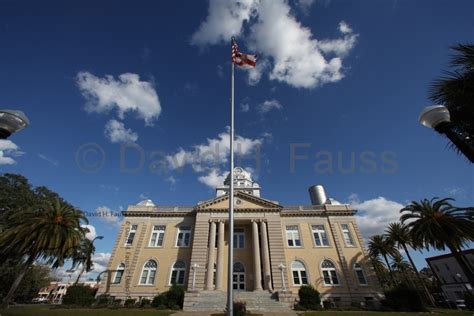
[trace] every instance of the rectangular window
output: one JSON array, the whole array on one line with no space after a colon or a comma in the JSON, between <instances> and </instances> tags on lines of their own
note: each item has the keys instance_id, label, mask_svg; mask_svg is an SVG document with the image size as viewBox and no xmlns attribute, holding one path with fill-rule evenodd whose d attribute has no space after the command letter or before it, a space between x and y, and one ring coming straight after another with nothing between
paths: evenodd
<instances>
[{"instance_id":1,"label":"rectangular window","mask_svg":"<svg viewBox=\"0 0 474 316\"><path fill-rule=\"evenodd\" d=\"M134 224L135 225L130 225L130 227L128 235L125 242L125 246L131 246L133 242L134 238L135 237L138 225Z\"/></svg>"},{"instance_id":2,"label":"rectangular window","mask_svg":"<svg viewBox=\"0 0 474 316\"><path fill-rule=\"evenodd\" d=\"M234 248L237 249L243 249L245 246L245 233L243 228L235 228L234 231L234 240L233 238Z\"/></svg>"},{"instance_id":3,"label":"rectangular window","mask_svg":"<svg viewBox=\"0 0 474 316\"><path fill-rule=\"evenodd\" d=\"M289 247L300 247L301 245L300 237L299 235L298 226L296 225L289 225L287 226L286 227L286 232L287 242Z\"/></svg>"},{"instance_id":4,"label":"rectangular window","mask_svg":"<svg viewBox=\"0 0 474 316\"><path fill-rule=\"evenodd\" d=\"M348 246L354 246L354 243L350 229L348 224L341 224L342 231L345 243Z\"/></svg>"},{"instance_id":5,"label":"rectangular window","mask_svg":"<svg viewBox=\"0 0 474 316\"><path fill-rule=\"evenodd\" d=\"M154 225L149 244L150 247L162 247L163 245L164 236L165 232L165 226L163 225Z\"/></svg>"},{"instance_id":6,"label":"rectangular window","mask_svg":"<svg viewBox=\"0 0 474 316\"><path fill-rule=\"evenodd\" d=\"M191 232L191 228L188 226L180 226L178 229L178 233L176 245L178 247L190 247Z\"/></svg>"},{"instance_id":7,"label":"rectangular window","mask_svg":"<svg viewBox=\"0 0 474 316\"><path fill-rule=\"evenodd\" d=\"M356 273L358 280L359 284L362 285L367 285L367 281L363 272L361 269L356 269Z\"/></svg>"},{"instance_id":8,"label":"rectangular window","mask_svg":"<svg viewBox=\"0 0 474 316\"><path fill-rule=\"evenodd\" d=\"M185 270L173 270L172 273L170 282L171 286L172 284L183 285L184 283Z\"/></svg>"},{"instance_id":9,"label":"rectangular window","mask_svg":"<svg viewBox=\"0 0 474 316\"><path fill-rule=\"evenodd\" d=\"M316 246L321 247L325 247L329 246L329 244L326 231L324 225L312 225L312 231L315 243Z\"/></svg>"},{"instance_id":10,"label":"rectangular window","mask_svg":"<svg viewBox=\"0 0 474 316\"><path fill-rule=\"evenodd\" d=\"M336 271L332 270L324 270L323 273L324 284L327 285L338 285L339 283Z\"/></svg>"}]
</instances>

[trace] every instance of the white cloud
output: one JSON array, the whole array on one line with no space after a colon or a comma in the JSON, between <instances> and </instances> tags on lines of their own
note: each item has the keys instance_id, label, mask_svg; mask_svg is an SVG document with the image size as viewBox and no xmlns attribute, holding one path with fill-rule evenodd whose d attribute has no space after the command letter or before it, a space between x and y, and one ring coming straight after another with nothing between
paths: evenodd
<instances>
[{"instance_id":1,"label":"white cloud","mask_svg":"<svg viewBox=\"0 0 474 316\"><path fill-rule=\"evenodd\" d=\"M248 112L250 108L250 105L247 103L241 103L240 106L240 111L243 112Z\"/></svg>"},{"instance_id":2,"label":"white cloud","mask_svg":"<svg viewBox=\"0 0 474 316\"><path fill-rule=\"evenodd\" d=\"M449 187L444 189L445 192L452 196L463 197L467 196L466 195L466 191L464 188L460 187Z\"/></svg>"},{"instance_id":3,"label":"white cloud","mask_svg":"<svg viewBox=\"0 0 474 316\"><path fill-rule=\"evenodd\" d=\"M174 154L166 156L166 160L170 170L175 170L188 165L192 166L193 171L199 173L205 173L197 178L200 182L214 188L215 186L223 184L225 176L224 172L219 171L223 164L227 162L230 154L230 140L229 129L225 132L221 133L215 138L208 138L206 142L193 146L189 151L181 148ZM253 139L235 135L234 151L237 158L243 158L255 152L258 147L262 145L267 136L265 135L261 138ZM176 179L166 179L173 185Z\"/></svg>"},{"instance_id":4,"label":"white cloud","mask_svg":"<svg viewBox=\"0 0 474 316\"><path fill-rule=\"evenodd\" d=\"M93 240L96 236L97 238L96 228L92 225L82 225L80 226L86 228L90 231L87 233L86 234L86 238L90 240Z\"/></svg>"},{"instance_id":5,"label":"white cloud","mask_svg":"<svg viewBox=\"0 0 474 316\"><path fill-rule=\"evenodd\" d=\"M178 181L174 176L170 176L165 180L171 184L171 186L174 186L177 182Z\"/></svg>"},{"instance_id":6,"label":"white cloud","mask_svg":"<svg viewBox=\"0 0 474 316\"><path fill-rule=\"evenodd\" d=\"M300 7L305 10L307 10L314 4L315 0L298 0L297 2Z\"/></svg>"},{"instance_id":7,"label":"white cloud","mask_svg":"<svg viewBox=\"0 0 474 316\"><path fill-rule=\"evenodd\" d=\"M108 207L106 206L99 206L95 211L95 216L99 218L99 219L107 224L110 224L116 226L120 226L122 217L120 212L114 211Z\"/></svg>"},{"instance_id":8,"label":"white cloud","mask_svg":"<svg viewBox=\"0 0 474 316\"><path fill-rule=\"evenodd\" d=\"M141 200L145 200L149 199L147 195L143 193L142 192L139 196L140 201Z\"/></svg>"},{"instance_id":9,"label":"white cloud","mask_svg":"<svg viewBox=\"0 0 474 316\"><path fill-rule=\"evenodd\" d=\"M110 119L105 126L104 135L113 143L132 143L137 141L138 137L137 133L134 132L130 129L126 129L123 123L114 119Z\"/></svg>"},{"instance_id":10,"label":"white cloud","mask_svg":"<svg viewBox=\"0 0 474 316\"><path fill-rule=\"evenodd\" d=\"M205 21L201 23L200 28L192 35L191 44L196 45L203 46L207 44L217 44L221 42L229 42L232 36L240 34L242 30L242 25L244 21L248 21L254 14L258 0L243 0L235 1L209 0L209 6L208 15Z\"/></svg>"},{"instance_id":11,"label":"white cloud","mask_svg":"<svg viewBox=\"0 0 474 316\"><path fill-rule=\"evenodd\" d=\"M95 279L98 273L106 270L109 261L111 257L111 253L99 252L101 253L95 253L92 257L93 266L91 271L83 273L81 277L80 281L85 281L90 278ZM63 282L75 282L76 279L82 268L81 264L72 271L67 272L70 268L70 264L67 264L57 269L53 270L53 273L56 279L60 280Z\"/></svg>"},{"instance_id":12,"label":"white cloud","mask_svg":"<svg viewBox=\"0 0 474 316\"><path fill-rule=\"evenodd\" d=\"M300 23L293 14L288 2L284 0L269 0L253 1L249 0L241 2L213 0L209 4L209 15L194 35L191 43L202 46L208 44L218 44L222 42L228 42L231 36L245 34L251 50L257 52L260 56L257 68L249 70L248 82L255 85L260 79L263 73L269 71L269 79L286 83L297 88L314 88L324 84L341 80L344 76L343 71L342 60L355 45L358 35L354 33L346 22L342 21L339 25L339 30L343 34L343 38L318 40L313 35L311 30ZM314 1L300 1L300 5L310 5Z\"/></svg>"},{"instance_id":13,"label":"white cloud","mask_svg":"<svg viewBox=\"0 0 474 316\"><path fill-rule=\"evenodd\" d=\"M54 166L58 166L59 164L59 162L48 157L47 156L40 153L38 153L37 156L41 159L49 163Z\"/></svg>"},{"instance_id":14,"label":"white cloud","mask_svg":"<svg viewBox=\"0 0 474 316\"><path fill-rule=\"evenodd\" d=\"M345 34L352 33L353 31L345 21L341 21L339 24L339 29L341 33Z\"/></svg>"},{"instance_id":15,"label":"white cloud","mask_svg":"<svg viewBox=\"0 0 474 316\"><path fill-rule=\"evenodd\" d=\"M157 94L151 82L141 81L139 75L132 73L126 73L119 75L117 81L113 76L107 75L103 78L99 78L88 72L79 72L77 75L77 83L83 95L88 100L86 107L86 111L101 113L110 111L116 109L120 118L123 119L126 112L135 111L139 118L143 119L147 125L152 125L153 121L158 118L161 112L161 105Z\"/></svg>"},{"instance_id":16,"label":"white cloud","mask_svg":"<svg viewBox=\"0 0 474 316\"><path fill-rule=\"evenodd\" d=\"M181 148L173 155L168 155L166 158L171 169L178 169L188 164L192 166L194 171L199 172L208 171L216 168L221 164L227 162L230 151L230 138L229 131L220 133L217 138L208 139L205 143L192 146L191 150L187 151ZM246 138L236 134L235 139L235 153L243 157L253 152L256 148L262 144L263 139L256 139Z\"/></svg>"},{"instance_id":17,"label":"white cloud","mask_svg":"<svg viewBox=\"0 0 474 316\"><path fill-rule=\"evenodd\" d=\"M114 185L109 185L101 184L98 186L102 189L114 192L118 192L120 189L120 188Z\"/></svg>"},{"instance_id":18,"label":"white cloud","mask_svg":"<svg viewBox=\"0 0 474 316\"><path fill-rule=\"evenodd\" d=\"M0 140L0 166L3 165L11 165L16 164L16 162L13 158L9 157L7 157L7 155L16 156L23 154L20 150L19 152L19 147L11 141L9 140Z\"/></svg>"},{"instance_id":19,"label":"white cloud","mask_svg":"<svg viewBox=\"0 0 474 316\"><path fill-rule=\"evenodd\" d=\"M389 200L384 197L379 197L361 202L356 194L352 194L349 198L351 206L359 211L356 215L358 225L364 238L367 239L371 236L377 234L383 234L388 224L398 221L400 216L400 210L405 206L395 201Z\"/></svg>"},{"instance_id":20,"label":"white cloud","mask_svg":"<svg viewBox=\"0 0 474 316\"><path fill-rule=\"evenodd\" d=\"M213 169L209 171L207 175L198 177L200 178L197 179L202 183L210 187L211 188L215 188L218 186L223 185L225 179L228 173L227 171L223 172L221 172L217 169Z\"/></svg>"},{"instance_id":21,"label":"white cloud","mask_svg":"<svg viewBox=\"0 0 474 316\"><path fill-rule=\"evenodd\" d=\"M283 108L283 107L280 103L280 102L274 99L272 100L267 100L262 103L258 105L258 111L263 114L264 113L266 113L272 110L273 109L279 110Z\"/></svg>"}]
</instances>

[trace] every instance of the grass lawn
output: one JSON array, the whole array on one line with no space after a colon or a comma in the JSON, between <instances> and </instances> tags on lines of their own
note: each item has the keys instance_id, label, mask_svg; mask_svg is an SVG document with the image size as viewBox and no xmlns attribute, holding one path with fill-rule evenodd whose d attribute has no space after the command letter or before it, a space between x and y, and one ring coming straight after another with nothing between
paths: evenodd
<instances>
[{"instance_id":1,"label":"grass lawn","mask_svg":"<svg viewBox=\"0 0 474 316\"><path fill-rule=\"evenodd\" d=\"M39 305L37 306L11 307L8 309L0 309L0 316L117 316L121 315L140 316L166 316L176 312L177 311L167 311L152 309L128 309L124 308L118 309L89 309L85 308L69 309L63 309L49 306Z\"/></svg>"}]
</instances>

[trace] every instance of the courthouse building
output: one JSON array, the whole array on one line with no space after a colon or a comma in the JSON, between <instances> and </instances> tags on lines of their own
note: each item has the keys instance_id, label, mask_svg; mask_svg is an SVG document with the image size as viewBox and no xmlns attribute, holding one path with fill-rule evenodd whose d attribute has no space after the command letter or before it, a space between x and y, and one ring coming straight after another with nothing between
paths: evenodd
<instances>
[{"instance_id":1,"label":"courthouse building","mask_svg":"<svg viewBox=\"0 0 474 316\"><path fill-rule=\"evenodd\" d=\"M302 285L311 284L321 293L322 299L337 304L349 304L353 302L370 302L379 300L380 288L366 251L354 215L356 211L349 206L327 199L321 186L310 187L311 205L284 206L273 200L261 197L260 187L243 168L238 167L234 169L235 201L233 284L235 298L246 301L249 308L259 310L283 309L293 306L299 289ZM99 290L99 294L106 293L118 299L133 298L152 298L157 294L168 290L172 283L182 285L186 290L184 310L224 310L226 302L228 245L228 190L230 176L223 185L216 189L216 197L190 206L159 206L149 200L130 206L123 213L125 218L116 241L108 267L108 279Z\"/></svg>"}]
</instances>

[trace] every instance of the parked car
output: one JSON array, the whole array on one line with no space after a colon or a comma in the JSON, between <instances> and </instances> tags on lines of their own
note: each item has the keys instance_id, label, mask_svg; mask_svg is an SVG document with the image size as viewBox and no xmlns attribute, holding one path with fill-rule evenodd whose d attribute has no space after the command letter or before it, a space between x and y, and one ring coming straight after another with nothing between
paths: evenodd
<instances>
[{"instance_id":1,"label":"parked car","mask_svg":"<svg viewBox=\"0 0 474 316\"><path fill-rule=\"evenodd\" d=\"M47 303L48 301L49 300L45 297L37 297L32 299L32 303Z\"/></svg>"},{"instance_id":2,"label":"parked car","mask_svg":"<svg viewBox=\"0 0 474 316\"><path fill-rule=\"evenodd\" d=\"M456 300L455 303L457 309L466 309L467 307L464 300Z\"/></svg>"}]
</instances>

